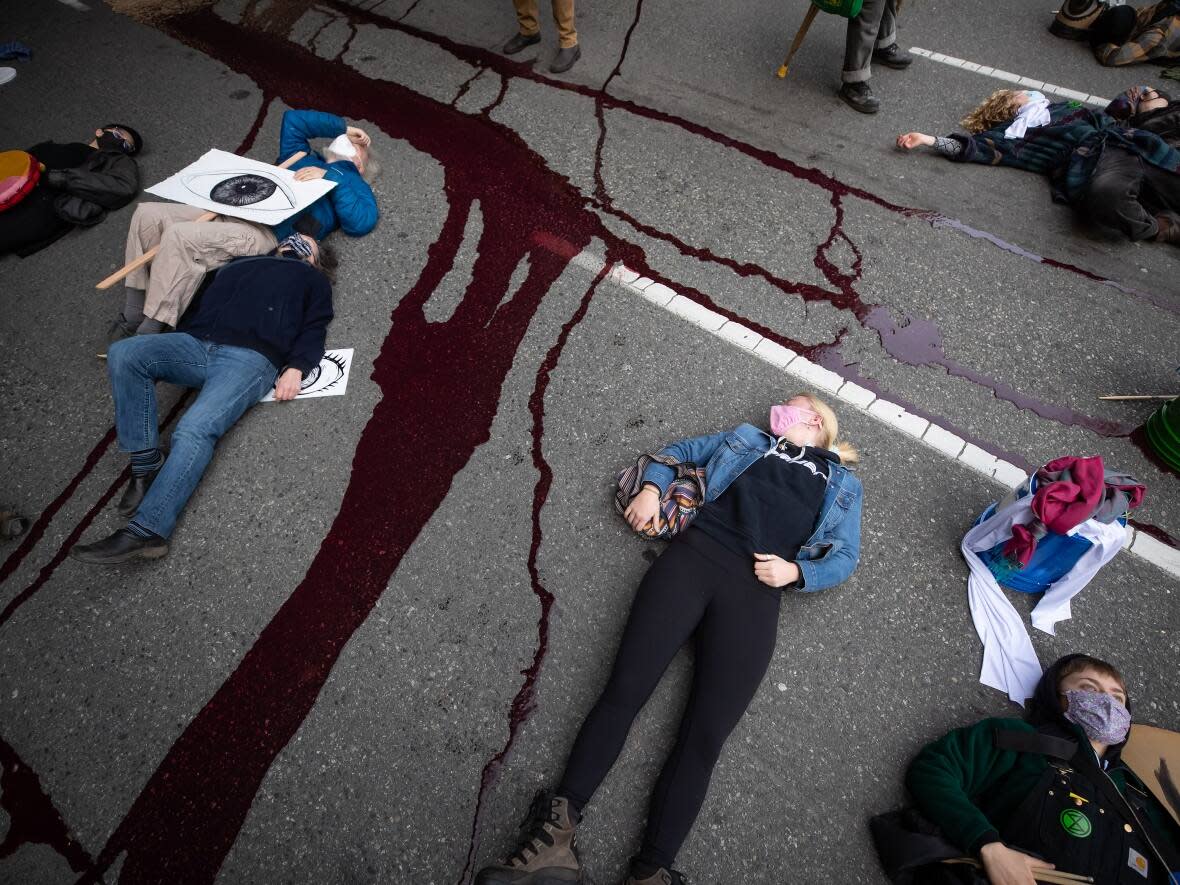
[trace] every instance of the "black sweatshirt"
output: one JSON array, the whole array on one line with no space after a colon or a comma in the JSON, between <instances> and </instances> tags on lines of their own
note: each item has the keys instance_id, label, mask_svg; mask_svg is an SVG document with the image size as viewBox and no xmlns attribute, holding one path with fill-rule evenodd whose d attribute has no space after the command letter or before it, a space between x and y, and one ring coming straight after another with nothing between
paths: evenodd
<instances>
[{"instance_id":1,"label":"black sweatshirt","mask_svg":"<svg viewBox=\"0 0 1180 885\"><path fill-rule=\"evenodd\" d=\"M755 553L770 553L793 562L800 548L812 534L826 491L830 463L839 463L839 456L823 448L796 446L782 439L775 449L752 464L714 501L702 508L693 524L738 554L751 556Z\"/></svg>"},{"instance_id":2,"label":"black sweatshirt","mask_svg":"<svg viewBox=\"0 0 1180 885\"><path fill-rule=\"evenodd\" d=\"M271 255L238 258L219 269L204 290L195 306L187 311L178 329L195 337L221 344L251 348L263 354L279 369L297 368L305 375L319 363L323 355L327 327L333 317L331 284L323 273L302 260Z\"/></svg>"}]
</instances>

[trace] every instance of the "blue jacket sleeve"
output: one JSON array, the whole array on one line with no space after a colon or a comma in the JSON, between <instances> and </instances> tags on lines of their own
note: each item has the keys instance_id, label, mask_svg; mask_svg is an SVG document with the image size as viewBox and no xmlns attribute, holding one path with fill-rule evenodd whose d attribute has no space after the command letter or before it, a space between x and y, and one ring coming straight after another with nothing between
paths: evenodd
<instances>
[{"instance_id":1,"label":"blue jacket sleeve","mask_svg":"<svg viewBox=\"0 0 1180 885\"><path fill-rule=\"evenodd\" d=\"M348 126L342 117L332 114L309 110L287 110L283 116L280 133L280 146L278 162L282 162L298 151L311 152L310 138L334 138L345 133Z\"/></svg>"},{"instance_id":2,"label":"blue jacket sleeve","mask_svg":"<svg viewBox=\"0 0 1180 885\"><path fill-rule=\"evenodd\" d=\"M798 560L796 564L800 570L799 590L814 592L829 588L843 582L854 572L859 561L861 541L861 520L863 504L863 487L858 478L849 473L846 477L847 489L841 491L834 506L842 507L841 499L847 494L847 509L842 518L815 543L832 545L822 557L809 560Z\"/></svg>"},{"instance_id":3,"label":"blue jacket sleeve","mask_svg":"<svg viewBox=\"0 0 1180 885\"><path fill-rule=\"evenodd\" d=\"M326 277L319 275L307 292L302 326L293 343L286 364L288 368L298 368L304 377L319 363L325 351L326 329L334 315L332 305L332 288Z\"/></svg>"},{"instance_id":4,"label":"blue jacket sleeve","mask_svg":"<svg viewBox=\"0 0 1180 885\"><path fill-rule=\"evenodd\" d=\"M704 467L725 439L727 431L715 434L700 436L686 439L673 443L661 449L658 454L669 456L681 463L689 463ZM659 488L662 496L677 474L671 467L653 462L644 473L643 481L653 483Z\"/></svg>"},{"instance_id":5,"label":"blue jacket sleeve","mask_svg":"<svg viewBox=\"0 0 1180 885\"><path fill-rule=\"evenodd\" d=\"M376 226L379 212L373 191L351 161L342 160L328 164L325 179L336 182L336 186L327 194L342 230L350 236L360 236L368 233Z\"/></svg>"}]
</instances>

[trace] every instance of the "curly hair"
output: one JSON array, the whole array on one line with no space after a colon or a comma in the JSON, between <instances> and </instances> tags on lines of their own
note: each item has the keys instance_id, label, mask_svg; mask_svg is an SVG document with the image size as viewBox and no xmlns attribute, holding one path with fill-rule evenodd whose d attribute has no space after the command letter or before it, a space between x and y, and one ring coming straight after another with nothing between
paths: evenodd
<instances>
[{"instance_id":1,"label":"curly hair","mask_svg":"<svg viewBox=\"0 0 1180 885\"><path fill-rule=\"evenodd\" d=\"M998 125L1013 120L1019 107L1016 103L1016 98L1022 94L1020 90L1002 89L994 92L983 102L960 121L968 133L975 134L986 131Z\"/></svg>"}]
</instances>

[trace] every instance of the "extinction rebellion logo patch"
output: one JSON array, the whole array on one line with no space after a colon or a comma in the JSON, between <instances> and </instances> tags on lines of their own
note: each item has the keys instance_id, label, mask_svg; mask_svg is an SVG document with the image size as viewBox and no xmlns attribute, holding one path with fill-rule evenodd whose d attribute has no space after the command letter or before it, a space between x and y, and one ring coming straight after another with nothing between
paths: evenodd
<instances>
[{"instance_id":1,"label":"extinction rebellion logo patch","mask_svg":"<svg viewBox=\"0 0 1180 885\"><path fill-rule=\"evenodd\" d=\"M1066 832L1070 835L1079 838L1085 838L1091 835L1092 829L1091 823L1084 813L1076 809L1065 809L1060 816L1060 822Z\"/></svg>"}]
</instances>

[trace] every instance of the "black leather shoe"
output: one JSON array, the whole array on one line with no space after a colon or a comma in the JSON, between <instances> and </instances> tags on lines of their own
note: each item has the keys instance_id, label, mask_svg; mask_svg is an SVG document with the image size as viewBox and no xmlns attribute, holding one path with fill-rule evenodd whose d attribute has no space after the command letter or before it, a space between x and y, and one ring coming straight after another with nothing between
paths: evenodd
<instances>
[{"instance_id":1,"label":"black leather shoe","mask_svg":"<svg viewBox=\"0 0 1180 885\"><path fill-rule=\"evenodd\" d=\"M169 552L167 540L154 535L146 539L139 538L124 527L103 540L87 545L77 545L70 549L70 557L80 561L93 564L117 564L139 558L151 560L161 558Z\"/></svg>"},{"instance_id":2,"label":"black leather shoe","mask_svg":"<svg viewBox=\"0 0 1180 885\"><path fill-rule=\"evenodd\" d=\"M518 33L507 42L502 48L502 53L506 55L513 55L518 53L530 46L538 44L541 39L540 34L524 35Z\"/></svg>"},{"instance_id":3,"label":"black leather shoe","mask_svg":"<svg viewBox=\"0 0 1180 885\"><path fill-rule=\"evenodd\" d=\"M108 329L108 345L116 342L120 340L134 336L136 333L137 324L130 324L120 313L112 322Z\"/></svg>"},{"instance_id":4,"label":"black leather shoe","mask_svg":"<svg viewBox=\"0 0 1180 885\"><path fill-rule=\"evenodd\" d=\"M880 107L880 101L874 96L866 81L857 83L846 83L842 85L838 93L839 97L855 110L865 114L874 114L878 112Z\"/></svg>"},{"instance_id":5,"label":"black leather shoe","mask_svg":"<svg viewBox=\"0 0 1180 885\"><path fill-rule=\"evenodd\" d=\"M895 43L883 49L875 49L872 53L872 61L894 69L905 69L913 63L913 56L902 49L899 44Z\"/></svg>"},{"instance_id":6,"label":"black leather shoe","mask_svg":"<svg viewBox=\"0 0 1180 885\"><path fill-rule=\"evenodd\" d=\"M121 517L129 519L134 516L150 487L159 473L159 468L146 475L132 475L125 491L117 506L117 512Z\"/></svg>"},{"instance_id":7,"label":"black leather shoe","mask_svg":"<svg viewBox=\"0 0 1180 885\"><path fill-rule=\"evenodd\" d=\"M556 54L548 70L553 73L563 73L569 70L580 57L581 53L579 44L571 47L561 48Z\"/></svg>"}]
</instances>

